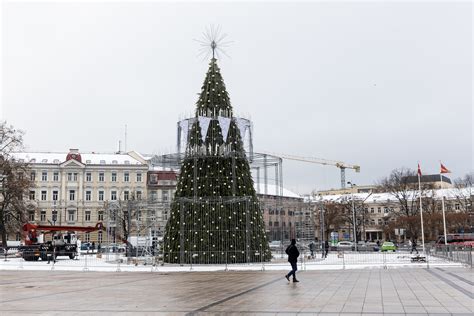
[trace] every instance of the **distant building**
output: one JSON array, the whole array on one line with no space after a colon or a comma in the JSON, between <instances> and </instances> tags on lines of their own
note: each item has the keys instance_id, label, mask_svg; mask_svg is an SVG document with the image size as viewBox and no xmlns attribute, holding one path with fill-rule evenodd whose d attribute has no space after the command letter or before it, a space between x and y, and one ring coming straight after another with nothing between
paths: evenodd
<instances>
[{"instance_id":1,"label":"distant building","mask_svg":"<svg viewBox=\"0 0 474 316\"><path fill-rule=\"evenodd\" d=\"M360 186L356 186L343 188L336 189L322 190L314 192L314 195L337 195L355 193L368 193L372 192L376 190L376 186L374 185L364 185Z\"/></svg>"},{"instance_id":2,"label":"distant building","mask_svg":"<svg viewBox=\"0 0 474 316\"><path fill-rule=\"evenodd\" d=\"M451 179L443 175L440 177L439 173L434 175L422 175L420 178L420 182L422 186L438 189L452 188L453 186ZM408 176L410 177L406 177L407 183L413 183L416 187L418 184L418 176ZM441 178L442 176L442 180L441 182Z\"/></svg>"},{"instance_id":3,"label":"distant building","mask_svg":"<svg viewBox=\"0 0 474 316\"><path fill-rule=\"evenodd\" d=\"M27 197L28 218L29 222L44 224L61 225L92 226L98 222L107 220L107 205L132 199L141 200L147 198L147 188L146 181L148 165L134 158L130 154L124 153L105 154L101 153L80 153L78 149L70 149L70 151L62 153L24 152L14 153L13 158L28 163L31 170L29 175L34 184ZM102 232L93 232L82 235L83 241L105 242L105 238ZM115 229L114 226L107 229Z\"/></svg>"}]
</instances>

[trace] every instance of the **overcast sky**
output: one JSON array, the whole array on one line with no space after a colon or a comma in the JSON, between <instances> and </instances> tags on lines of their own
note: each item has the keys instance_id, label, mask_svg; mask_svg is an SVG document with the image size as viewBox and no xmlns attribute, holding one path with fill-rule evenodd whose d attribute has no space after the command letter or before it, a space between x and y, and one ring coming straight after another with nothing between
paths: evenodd
<instances>
[{"instance_id":1,"label":"overcast sky","mask_svg":"<svg viewBox=\"0 0 474 316\"><path fill-rule=\"evenodd\" d=\"M128 149L146 153L167 153L175 151L177 120L192 114L208 65L198 54L200 46L195 42L209 24L219 25L233 42L226 50L230 57L222 57L219 62L235 112L239 115L250 116L254 125L254 150L324 158L362 165L360 174L347 170L347 179L359 184L370 184L402 166L414 168L419 160L424 173L438 173L440 160L453 171L453 179L473 170L472 47L472 4L468 1L457 3L364 2L238 3L103 2L81 1L75 3L3 1L2 24L2 118L26 132L25 141L28 150L61 151L76 147L83 151L110 152L117 150L119 140L124 138L124 124L128 125ZM340 186L339 168L284 160L284 186L298 193Z\"/></svg>"}]
</instances>

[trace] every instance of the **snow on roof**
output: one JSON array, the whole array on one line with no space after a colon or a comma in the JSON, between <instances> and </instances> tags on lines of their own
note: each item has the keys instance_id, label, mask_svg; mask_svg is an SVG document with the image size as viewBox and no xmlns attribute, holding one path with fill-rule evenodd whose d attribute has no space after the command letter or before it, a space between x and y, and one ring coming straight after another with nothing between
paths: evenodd
<instances>
[{"instance_id":1,"label":"snow on roof","mask_svg":"<svg viewBox=\"0 0 474 316\"><path fill-rule=\"evenodd\" d=\"M149 165L149 170L152 171L170 171L177 172L180 170L178 169L179 170L172 169L174 168L159 166L153 165Z\"/></svg>"},{"instance_id":2,"label":"snow on roof","mask_svg":"<svg viewBox=\"0 0 474 316\"><path fill-rule=\"evenodd\" d=\"M272 184L267 184L267 195L269 195L280 196L279 192L280 187L277 186ZM282 196L284 197L297 198L301 198L301 196L287 189L283 188ZM257 192L257 194L265 194L265 186L263 183L257 184L259 183L254 183L254 187Z\"/></svg>"},{"instance_id":3,"label":"snow on roof","mask_svg":"<svg viewBox=\"0 0 474 316\"><path fill-rule=\"evenodd\" d=\"M426 197L431 197L434 195L435 198L440 198L443 196L448 199L453 199L460 196L463 197L467 197L474 193L474 188L473 187L469 188L458 189L454 188L444 189L426 190L422 195ZM398 202L394 195L387 193L354 193L353 196L355 201L364 201L367 203L388 202L386 203ZM349 200L351 199L351 194L328 195L306 196L304 201L323 202L334 202L336 203ZM413 198L419 198L418 191L412 191L408 194Z\"/></svg>"},{"instance_id":4,"label":"snow on roof","mask_svg":"<svg viewBox=\"0 0 474 316\"><path fill-rule=\"evenodd\" d=\"M80 153L81 157L82 163L87 164L121 165L141 165L141 162L127 154L118 154L96 153ZM16 159L31 163L60 164L66 161L67 152L62 153L42 152L20 152L12 154Z\"/></svg>"}]
</instances>

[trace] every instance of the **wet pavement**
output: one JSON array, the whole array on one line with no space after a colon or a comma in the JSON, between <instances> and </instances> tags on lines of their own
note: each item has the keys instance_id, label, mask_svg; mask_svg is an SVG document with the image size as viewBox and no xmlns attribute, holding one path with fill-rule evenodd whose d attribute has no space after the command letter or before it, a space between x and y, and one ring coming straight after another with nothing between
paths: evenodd
<instances>
[{"instance_id":1,"label":"wet pavement","mask_svg":"<svg viewBox=\"0 0 474 316\"><path fill-rule=\"evenodd\" d=\"M299 273L300 283L287 282L282 272L274 271L181 272L177 273L147 272L75 272L53 271L0 271L0 314L5 315L43 314L48 315L138 314L142 315L225 314L233 313L246 314L265 314L362 315L472 315L474 311L473 270L465 268L403 268L397 269L378 269L307 271Z\"/></svg>"}]
</instances>

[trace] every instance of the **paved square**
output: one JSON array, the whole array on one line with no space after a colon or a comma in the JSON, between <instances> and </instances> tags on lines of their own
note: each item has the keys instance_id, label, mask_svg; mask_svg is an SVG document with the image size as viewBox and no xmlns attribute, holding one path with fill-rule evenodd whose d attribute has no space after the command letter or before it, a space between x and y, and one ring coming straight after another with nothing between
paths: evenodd
<instances>
[{"instance_id":1,"label":"paved square","mask_svg":"<svg viewBox=\"0 0 474 316\"><path fill-rule=\"evenodd\" d=\"M174 273L146 272L127 273L121 272L4 271L0 271L0 309L3 315L45 314L52 315L69 314L80 315L103 314L179 315L186 314L227 314L231 313L272 314L360 315L470 315L474 313L473 275L471 269L456 268L442 269L405 268L401 269L379 269L308 271L299 273L300 283L288 283L281 272L270 271L262 272L190 272Z\"/></svg>"}]
</instances>

